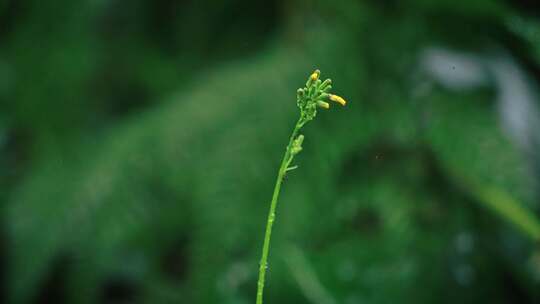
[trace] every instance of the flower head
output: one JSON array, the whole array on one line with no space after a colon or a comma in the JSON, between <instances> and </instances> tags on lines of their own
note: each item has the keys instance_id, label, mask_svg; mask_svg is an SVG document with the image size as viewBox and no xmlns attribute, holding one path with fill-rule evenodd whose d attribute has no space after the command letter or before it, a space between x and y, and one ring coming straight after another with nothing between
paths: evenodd
<instances>
[{"instance_id":1,"label":"flower head","mask_svg":"<svg viewBox=\"0 0 540 304\"><path fill-rule=\"evenodd\" d=\"M341 97L337 95L332 94L331 93L329 97L330 99L331 100L340 104L343 106L347 105L346 104L346 101Z\"/></svg>"},{"instance_id":2,"label":"flower head","mask_svg":"<svg viewBox=\"0 0 540 304\"><path fill-rule=\"evenodd\" d=\"M310 78L313 82L314 81L318 80L320 73L320 71L319 70L315 70L310 76Z\"/></svg>"},{"instance_id":3,"label":"flower head","mask_svg":"<svg viewBox=\"0 0 540 304\"><path fill-rule=\"evenodd\" d=\"M319 79L320 75L320 70L315 70L309 77L304 88L297 89L297 104L301 111L301 118L300 123L302 125L313 119L316 116L317 108L329 109L330 105L327 100L333 101L345 106L347 102L341 97L330 93L332 81L329 79L322 81Z\"/></svg>"}]
</instances>

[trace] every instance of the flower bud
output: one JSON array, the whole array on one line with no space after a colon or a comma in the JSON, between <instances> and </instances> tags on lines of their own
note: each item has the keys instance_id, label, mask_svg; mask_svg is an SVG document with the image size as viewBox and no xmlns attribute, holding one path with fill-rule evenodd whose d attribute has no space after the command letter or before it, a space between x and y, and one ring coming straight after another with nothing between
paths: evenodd
<instances>
[{"instance_id":1,"label":"flower bud","mask_svg":"<svg viewBox=\"0 0 540 304\"><path fill-rule=\"evenodd\" d=\"M299 99L304 97L305 93L304 89L301 89L301 88L297 90L297 98Z\"/></svg>"},{"instance_id":2,"label":"flower bud","mask_svg":"<svg viewBox=\"0 0 540 304\"><path fill-rule=\"evenodd\" d=\"M326 79L324 82L323 81L319 87L320 90L324 91L328 85L329 86L332 82L331 79Z\"/></svg>"},{"instance_id":3,"label":"flower bud","mask_svg":"<svg viewBox=\"0 0 540 304\"><path fill-rule=\"evenodd\" d=\"M321 93L318 97L318 99L328 99L330 98L330 94L326 93Z\"/></svg>"},{"instance_id":4,"label":"flower bud","mask_svg":"<svg viewBox=\"0 0 540 304\"><path fill-rule=\"evenodd\" d=\"M317 69L311 74L307 82L306 83L306 87L309 88L312 86L313 82L317 81L319 79L320 71Z\"/></svg>"},{"instance_id":5,"label":"flower bud","mask_svg":"<svg viewBox=\"0 0 540 304\"><path fill-rule=\"evenodd\" d=\"M330 108L330 104L326 102L319 100L317 102L317 106L322 107L320 108L328 109Z\"/></svg>"},{"instance_id":6,"label":"flower bud","mask_svg":"<svg viewBox=\"0 0 540 304\"><path fill-rule=\"evenodd\" d=\"M337 95L330 94L330 100L331 100L340 104L343 106L347 105L346 104L346 101L341 97Z\"/></svg>"},{"instance_id":7,"label":"flower bud","mask_svg":"<svg viewBox=\"0 0 540 304\"><path fill-rule=\"evenodd\" d=\"M318 70L316 70L311 74L310 79L313 81L319 80L318 79L320 75L320 70L316 69Z\"/></svg>"}]
</instances>

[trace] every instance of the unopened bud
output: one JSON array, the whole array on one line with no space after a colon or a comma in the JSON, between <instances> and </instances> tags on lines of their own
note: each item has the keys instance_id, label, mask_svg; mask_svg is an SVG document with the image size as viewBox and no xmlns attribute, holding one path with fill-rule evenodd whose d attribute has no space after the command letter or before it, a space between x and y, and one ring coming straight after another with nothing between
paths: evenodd
<instances>
[{"instance_id":1,"label":"unopened bud","mask_svg":"<svg viewBox=\"0 0 540 304\"><path fill-rule=\"evenodd\" d=\"M320 108L328 109L330 108L330 104L326 102L319 100L317 102L317 106L322 107Z\"/></svg>"}]
</instances>

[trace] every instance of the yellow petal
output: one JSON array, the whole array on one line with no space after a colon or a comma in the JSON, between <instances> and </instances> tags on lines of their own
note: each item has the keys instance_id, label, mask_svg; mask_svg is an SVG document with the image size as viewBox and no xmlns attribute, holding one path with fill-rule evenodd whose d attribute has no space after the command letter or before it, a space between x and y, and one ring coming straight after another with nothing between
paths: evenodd
<instances>
[{"instance_id":1,"label":"yellow petal","mask_svg":"<svg viewBox=\"0 0 540 304\"><path fill-rule=\"evenodd\" d=\"M346 101L341 97L340 96L331 94L330 96L330 100L331 100L340 104L343 106L347 105L346 104Z\"/></svg>"},{"instance_id":2,"label":"yellow petal","mask_svg":"<svg viewBox=\"0 0 540 304\"><path fill-rule=\"evenodd\" d=\"M311 75L310 77L312 81L316 81L319 78L320 72L319 70L315 70Z\"/></svg>"}]
</instances>

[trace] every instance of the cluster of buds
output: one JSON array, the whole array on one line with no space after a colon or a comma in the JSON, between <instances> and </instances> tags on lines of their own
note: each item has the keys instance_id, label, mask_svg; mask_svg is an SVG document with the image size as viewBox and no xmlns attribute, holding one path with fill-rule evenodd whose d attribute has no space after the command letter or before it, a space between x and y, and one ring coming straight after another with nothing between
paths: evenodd
<instances>
[{"instance_id":1,"label":"cluster of buds","mask_svg":"<svg viewBox=\"0 0 540 304\"><path fill-rule=\"evenodd\" d=\"M301 118L300 123L302 125L311 120L316 116L318 106L319 107L325 109L329 109L331 104L327 101L332 101L344 106L346 105L346 101L340 96L329 93L332 87L330 78L323 81L319 80L320 74L320 70L315 70L309 77L304 88L298 89L297 94L297 104L301 112Z\"/></svg>"}]
</instances>

